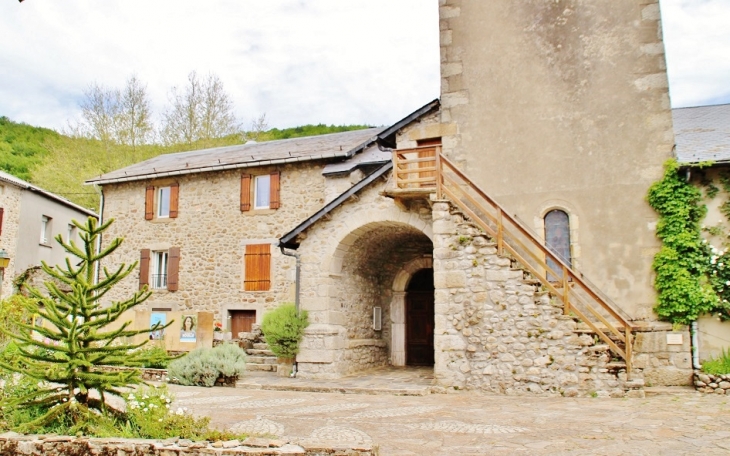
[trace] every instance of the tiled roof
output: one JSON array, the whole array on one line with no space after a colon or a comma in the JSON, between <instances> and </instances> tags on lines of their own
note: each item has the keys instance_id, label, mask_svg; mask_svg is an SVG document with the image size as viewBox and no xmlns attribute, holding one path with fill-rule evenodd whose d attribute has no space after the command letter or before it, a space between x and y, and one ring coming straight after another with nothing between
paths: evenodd
<instances>
[{"instance_id":1,"label":"tiled roof","mask_svg":"<svg viewBox=\"0 0 730 456\"><path fill-rule=\"evenodd\" d=\"M709 161L718 162L730 162L730 104L682 108L672 109L676 148L676 157L679 162L687 164Z\"/></svg>"},{"instance_id":2,"label":"tiled roof","mask_svg":"<svg viewBox=\"0 0 730 456\"><path fill-rule=\"evenodd\" d=\"M366 129L315 136L256 143L251 142L240 145L160 155L151 159L87 180L87 184L104 184L211 171L323 159L346 158L351 156L374 141L383 128Z\"/></svg>"},{"instance_id":3,"label":"tiled roof","mask_svg":"<svg viewBox=\"0 0 730 456\"><path fill-rule=\"evenodd\" d=\"M32 191L66 206L74 209L94 217L98 215L93 211L76 204L60 196L43 189L6 172L0 171L0 181L14 185L24 190Z\"/></svg>"}]
</instances>

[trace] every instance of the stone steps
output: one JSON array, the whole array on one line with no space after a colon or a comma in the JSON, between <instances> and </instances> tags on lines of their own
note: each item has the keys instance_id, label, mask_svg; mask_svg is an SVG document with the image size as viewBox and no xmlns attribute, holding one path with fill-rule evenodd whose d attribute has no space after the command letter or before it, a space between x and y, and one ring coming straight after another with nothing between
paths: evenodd
<instances>
[{"instance_id":1,"label":"stone steps","mask_svg":"<svg viewBox=\"0 0 730 456\"><path fill-rule=\"evenodd\" d=\"M247 363L245 368L249 371L261 371L276 372L277 370L277 365L275 364L267 364L251 363Z\"/></svg>"},{"instance_id":2,"label":"stone steps","mask_svg":"<svg viewBox=\"0 0 730 456\"><path fill-rule=\"evenodd\" d=\"M266 350L254 349L246 349L246 353L250 356L271 356L275 357L276 355L271 351L267 349Z\"/></svg>"},{"instance_id":3,"label":"stone steps","mask_svg":"<svg viewBox=\"0 0 730 456\"><path fill-rule=\"evenodd\" d=\"M277 359L276 357L268 356L249 356L248 359L248 363L261 364L277 364Z\"/></svg>"}]
</instances>

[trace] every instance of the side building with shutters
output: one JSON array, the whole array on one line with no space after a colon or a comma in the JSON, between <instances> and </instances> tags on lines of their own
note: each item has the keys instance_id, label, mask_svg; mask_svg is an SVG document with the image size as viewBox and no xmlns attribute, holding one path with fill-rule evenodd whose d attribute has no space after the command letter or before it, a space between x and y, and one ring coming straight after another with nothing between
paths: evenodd
<instances>
[{"instance_id":1,"label":"side building with shutters","mask_svg":"<svg viewBox=\"0 0 730 456\"><path fill-rule=\"evenodd\" d=\"M383 132L393 142L398 129L425 113L436 114L439 101L433 101L390 128L374 128L317 136L256 143L164 155L91 179L86 183L98 185L102 192L102 220L116 219L105 236L109 239L120 236L126 240L108 261L110 265L139 262L138 273L132 274L106 296L107 301L119 299L146 285L153 294L139 309L154 312L213 312L216 320L233 333L249 330L252 323L261 321L265 312L282 303L295 301L295 262L293 257L284 255L278 247L279 239L374 170L392 161L391 152L383 147Z\"/></svg>"},{"instance_id":2,"label":"side building with shutters","mask_svg":"<svg viewBox=\"0 0 730 456\"><path fill-rule=\"evenodd\" d=\"M66 243L70 240L80 243L79 232L73 221L85 222L88 217L97 217L95 212L80 206L66 199L7 173L0 171L0 247L9 259L8 267L0 270L0 298L4 299L17 291L15 281L21 276L24 283L41 287L46 277L39 271L42 260L50 265L63 264L67 256L66 252L54 239L60 235Z\"/></svg>"}]
</instances>

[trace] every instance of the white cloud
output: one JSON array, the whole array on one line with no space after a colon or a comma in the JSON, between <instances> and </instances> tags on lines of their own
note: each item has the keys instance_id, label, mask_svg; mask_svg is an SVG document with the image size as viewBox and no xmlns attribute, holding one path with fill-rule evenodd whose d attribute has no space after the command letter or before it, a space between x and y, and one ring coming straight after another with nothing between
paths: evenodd
<instances>
[{"instance_id":1,"label":"white cloud","mask_svg":"<svg viewBox=\"0 0 730 456\"><path fill-rule=\"evenodd\" d=\"M439 84L438 6L436 0L220 0L212 3L200 0L29 0L22 3L6 0L0 4L0 113L14 120L55 128L64 128L68 119L78 116L78 103L86 87L94 82L120 88L133 72L146 84L158 116L166 105L169 88L184 84L189 71L217 73L234 100L239 118L247 125L251 119L265 112L271 126L284 127L307 123L347 123L388 124L438 96ZM662 0L666 43L672 99L675 107L715 100L730 100L728 87L730 27L725 26L730 15L730 3L726 0Z\"/></svg>"}]
</instances>

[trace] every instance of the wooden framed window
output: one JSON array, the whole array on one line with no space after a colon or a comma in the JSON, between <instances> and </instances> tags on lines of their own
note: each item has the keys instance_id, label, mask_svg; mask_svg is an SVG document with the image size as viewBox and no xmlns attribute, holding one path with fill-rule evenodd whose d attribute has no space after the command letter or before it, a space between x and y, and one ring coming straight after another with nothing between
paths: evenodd
<instances>
[{"instance_id":1,"label":"wooden framed window","mask_svg":"<svg viewBox=\"0 0 730 456\"><path fill-rule=\"evenodd\" d=\"M165 251L152 251L149 249L142 249L140 253L140 268L139 287L149 286L152 289L174 291L178 290L180 251L180 247L172 247Z\"/></svg>"},{"instance_id":2,"label":"wooden framed window","mask_svg":"<svg viewBox=\"0 0 730 456\"><path fill-rule=\"evenodd\" d=\"M4 208L0 208L0 235L2 235L3 222L4 216Z\"/></svg>"},{"instance_id":3,"label":"wooden framed window","mask_svg":"<svg viewBox=\"0 0 730 456\"><path fill-rule=\"evenodd\" d=\"M145 219L150 220L157 218L177 218L178 214L179 188L179 183L173 183L167 186L147 186L145 197Z\"/></svg>"},{"instance_id":4,"label":"wooden framed window","mask_svg":"<svg viewBox=\"0 0 730 456\"><path fill-rule=\"evenodd\" d=\"M276 171L269 174L257 175L243 174L241 177L241 193L240 208L242 212L251 210L253 205L253 210L274 209L280 208L280 172Z\"/></svg>"},{"instance_id":5,"label":"wooden framed window","mask_svg":"<svg viewBox=\"0 0 730 456\"><path fill-rule=\"evenodd\" d=\"M244 291L266 291L270 289L271 283L271 244L252 244L245 246L244 263Z\"/></svg>"}]
</instances>

